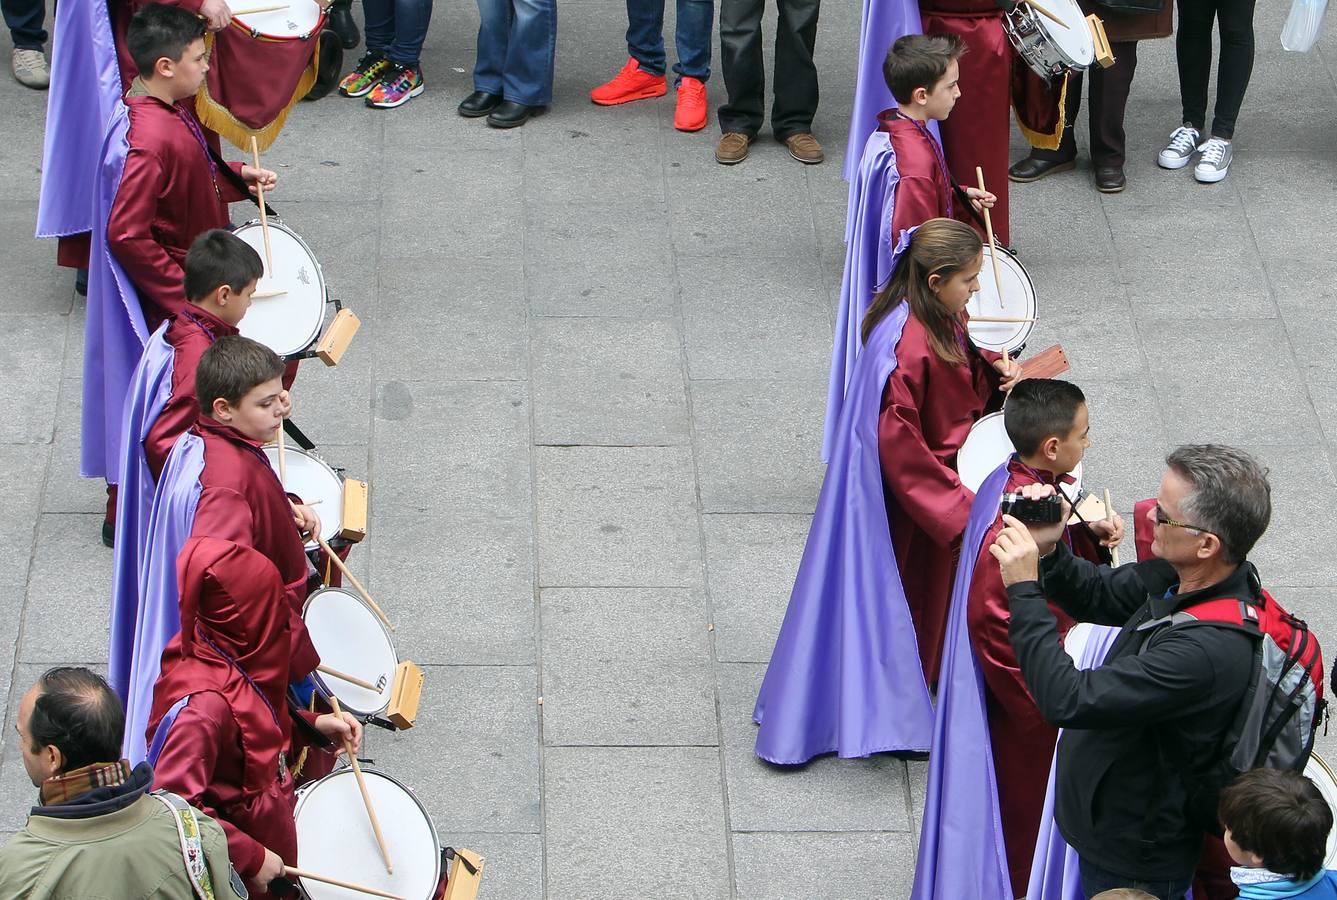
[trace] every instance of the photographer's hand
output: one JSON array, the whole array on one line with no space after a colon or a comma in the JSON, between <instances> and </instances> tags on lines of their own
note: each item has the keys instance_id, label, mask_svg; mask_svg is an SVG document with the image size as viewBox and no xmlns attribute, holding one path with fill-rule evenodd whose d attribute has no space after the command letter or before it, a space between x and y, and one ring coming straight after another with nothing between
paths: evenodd
<instances>
[{"instance_id":1,"label":"photographer's hand","mask_svg":"<svg viewBox=\"0 0 1337 900\"><path fill-rule=\"evenodd\" d=\"M1071 506L1066 497L1051 485L1034 483L1021 487L1022 496L1030 500L1038 500L1057 494L1060 498L1062 506L1061 517L1057 523L1050 524L1016 521L1025 528L1038 546L1040 556L1046 556L1051 552L1058 541L1062 539L1066 524L1071 515Z\"/></svg>"},{"instance_id":2,"label":"photographer's hand","mask_svg":"<svg viewBox=\"0 0 1337 900\"><path fill-rule=\"evenodd\" d=\"M991 554L998 560L1005 588L1023 582L1038 580L1039 549L1026 524L1005 513L1002 517L1005 526L989 549Z\"/></svg>"}]
</instances>

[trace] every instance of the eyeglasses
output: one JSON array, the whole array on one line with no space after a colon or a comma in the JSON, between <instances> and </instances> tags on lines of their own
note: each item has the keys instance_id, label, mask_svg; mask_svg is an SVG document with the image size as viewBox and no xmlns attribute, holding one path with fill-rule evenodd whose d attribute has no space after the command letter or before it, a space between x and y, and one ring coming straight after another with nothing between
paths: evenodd
<instances>
[{"instance_id":1,"label":"eyeglasses","mask_svg":"<svg viewBox=\"0 0 1337 900\"><path fill-rule=\"evenodd\" d=\"M1154 512L1155 520L1158 525L1166 525L1209 534L1216 534L1210 529L1184 522L1174 519L1167 515L1158 502L1154 508Z\"/></svg>"}]
</instances>

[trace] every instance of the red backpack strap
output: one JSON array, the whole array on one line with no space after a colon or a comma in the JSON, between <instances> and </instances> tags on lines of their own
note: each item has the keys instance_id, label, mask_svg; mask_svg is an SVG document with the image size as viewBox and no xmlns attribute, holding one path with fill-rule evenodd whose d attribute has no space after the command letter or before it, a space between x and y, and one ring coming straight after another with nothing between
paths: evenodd
<instances>
[{"instance_id":1,"label":"red backpack strap","mask_svg":"<svg viewBox=\"0 0 1337 900\"><path fill-rule=\"evenodd\" d=\"M1237 598L1219 598L1188 606L1174 614L1173 621L1177 624L1186 620L1192 620L1230 625L1238 627L1251 627L1255 629L1259 628L1259 611L1255 606Z\"/></svg>"}]
</instances>

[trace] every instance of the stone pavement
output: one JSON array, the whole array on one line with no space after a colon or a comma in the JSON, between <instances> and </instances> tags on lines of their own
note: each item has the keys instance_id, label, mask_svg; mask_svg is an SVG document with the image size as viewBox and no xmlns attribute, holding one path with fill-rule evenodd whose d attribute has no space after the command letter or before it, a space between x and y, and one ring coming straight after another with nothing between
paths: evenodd
<instances>
[{"instance_id":1,"label":"stone pavement","mask_svg":"<svg viewBox=\"0 0 1337 900\"><path fill-rule=\"evenodd\" d=\"M296 392L296 418L331 462L371 480L373 521L352 562L396 622L399 651L427 668L423 710L413 732L369 738L377 764L417 788L445 840L488 855L485 898L905 897L910 885L925 764L822 759L797 772L767 768L752 756L751 706L783 612L822 475L817 455L841 262L846 189L838 174L854 74L858 3L828 2L818 39L824 99L815 130L831 154L825 166L803 168L767 139L732 170L711 161L716 126L692 137L672 130L672 99L597 109L584 93L622 65L623 12L609 0L561 0L556 105L549 115L509 134L453 115L470 82L476 14L471 3L439 2L425 55L427 94L389 114L336 98L301 106L266 161L282 175L275 202L321 258L331 290L362 316L363 330L336 371L307 364ZM1089 166L1013 192L1013 238L1041 296L1035 348L1062 341L1093 404L1089 483L1110 486L1123 511L1155 489L1164 452L1181 441L1227 441L1257 451L1273 469L1275 522L1256 557L1265 580L1337 650L1330 540L1337 531L1334 266L1334 56L1283 54L1278 37L1287 4L1259 4L1259 62L1241 119L1234 171L1219 187L1157 169L1153 157L1178 118L1172 43L1145 43L1129 118L1129 191L1104 198L1092 190ZM32 240L45 98L0 76L3 273L0 289L0 469L7 478L0 555L0 698L8 699L0 768L0 834L22 826L29 795L12 729L15 702L44 668L60 662L103 666L111 555L98 544L101 487L76 477L83 307L49 245ZM1337 734L1320 745L1337 758Z\"/></svg>"}]
</instances>

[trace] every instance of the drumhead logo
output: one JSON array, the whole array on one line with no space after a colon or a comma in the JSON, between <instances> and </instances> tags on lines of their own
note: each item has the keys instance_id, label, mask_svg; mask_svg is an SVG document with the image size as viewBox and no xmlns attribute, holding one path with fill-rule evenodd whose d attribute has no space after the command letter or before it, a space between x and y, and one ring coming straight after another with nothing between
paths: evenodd
<instances>
[{"instance_id":1,"label":"drumhead logo","mask_svg":"<svg viewBox=\"0 0 1337 900\"><path fill-rule=\"evenodd\" d=\"M303 266L298 269L297 277L300 282L305 285L310 285L310 279L306 267Z\"/></svg>"}]
</instances>

